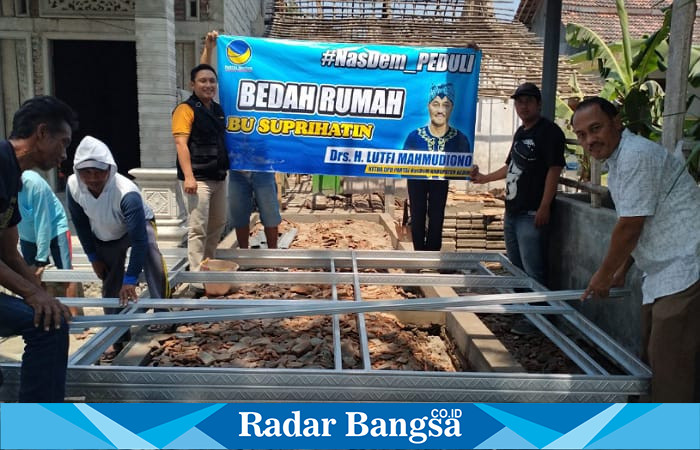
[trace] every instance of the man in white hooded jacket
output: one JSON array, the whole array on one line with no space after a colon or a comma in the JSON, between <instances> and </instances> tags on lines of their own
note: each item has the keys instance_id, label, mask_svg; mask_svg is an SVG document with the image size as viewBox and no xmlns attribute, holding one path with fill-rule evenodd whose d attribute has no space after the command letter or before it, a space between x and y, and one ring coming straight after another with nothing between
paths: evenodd
<instances>
[{"instance_id":1,"label":"man in white hooded jacket","mask_svg":"<svg viewBox=\"0 0 700 450\"><path fill-rule=\"evenodd\" d=\"M129 179L118 173L112 154L106 144L91 136L86 136L77 147L74 162L74 174L69 177L67 184L67 204L81 244L97 276L103 281L102 294L105 298L119 297L122 307L130 301L137 301L136 285L140 274L143 269L152 298L168 298L170 294L164 261L157 245L154 215L151 209L144 202L138 187ZM131 251L129 262L125 272L126 253L130 246ZM106 313L117 313L117 309L105 308Z\"/></svg>"}]
</instances>

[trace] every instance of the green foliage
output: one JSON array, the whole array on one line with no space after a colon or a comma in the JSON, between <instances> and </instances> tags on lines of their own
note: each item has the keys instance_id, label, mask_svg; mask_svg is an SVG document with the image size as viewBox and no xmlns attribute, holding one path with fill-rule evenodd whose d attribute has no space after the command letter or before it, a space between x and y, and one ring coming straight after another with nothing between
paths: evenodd
<instances>
[{"instance_id":1,"label":"green foliage","mask_svg":"<svg viewBox=\"0 0 700 450\"><path fill-rule=\"evenodd\" d=\"M571 23L566 26L566 40L572 47L577 48L585 47L584 51L571 57L571 61L575 63L586 60L596 63L598 70L603 78L608 82L612 84L619 84L623 86L631 82L631 78L627 71L626 67L620 63L619 58L621 46L616 46L615 52L604 41L598 34L583 25Z\"/></svg>"},{"instance_id":2,"label":"green foliage","mask_svg":"<svg viewBox=\"0 0 700 450\"><path fill-rule=\"evenodd\" d=\"M699 184L700 182L700 122L697 117L686 119L684 130L686 139L693 141L696 143L686 160L686 167L690 173Z\"/></svg>"},{"instance_id":3,"label":"green foliage","mask_svg":"<svg viewBox=\"0 0 700 450\"><path fill-rule=\"evenodd\" d=\"M689 82L694 88L700 87L700 48L696 46L691 49L691 62L689 74Z\"/></svg>"},{"instance_id":4,"label":"green foliage","mask_svg":"<svg viewBox=\"0 0 700 450\"><path fill-rule=\"evenodd\" d=\"M648 80L641 83L635 84L627 93L621 108L623 123L633 132L644 136L655 141L659 141L661 137L664 96L663 88L654 80Z\"/></svg>"},{"instance_id":5,"label":"green foliage","mask_svg":"<svg viewBox=\"0 0 700 450\"><path fill-rule=\"evenodd\" d=\"M555 115L564 133L567 140L566 149L567 153L575 156L579 166L579 171L578 175L580 180L590 180L590 159L581 146L577 144L569 143L569 141L577 141L571 125L571 119L573 111L569 104L557 96L555 106ZM583 99L583 95L580 90L575 73L569 81L570 85L576 93L579 101Z\"/></svg>"},{"instance_id":6,"label":"green foliage","mask_svg":"<svg viewBox=\"0 0 700 450\"><path fill-rule=\"evenodd\" d=\"M568 23L566 37L569 44L575 47L583 47L584 51L571 57L573 62L587 60L597 64L598 71L605 80L605 85L600 95L621 105L621 114L623 122L631 131L657 141L661 134L663 103L664 92L660 85L649 78L650 74L660 69L663 58L658 49L667 40L670 30L670 7L666 10L662 27L646 39L632 40L629 34L626 11L623 0L616 0L622 33L622 42L609 44L586 26Z\"/></svg>"},{"instance_id":7,"label":"green foliage","mask_svg":"<svg viewBox=\"0 0 700 450\"><path fill-rule=\"evenodd\" d=\"M665 71L671 20L671 6L664 9L664 21L659 29L647 38L634 40L630 37L624 0L615 0L622 33L622 42L607 43L593 31L583 25L575 24L568 24L566 30L566 40L572 47L584 49L570 58L571 62L576 63L583 69L587 67L597 71L605 81L603 89L599 95L620 105L620 111L623 124L632 131L655 141L660 141L662 132L664 92L662 87L649 76L656 71ZM691 52L688 76L689 86L700 87L700 47L692 47ZM684 128L684 137L692 141L700 142L700 125L697 117L689 117ZM700 144L697 144L689 157L687 167L696 180L700 180ZM694 95L688 99L688 111L699 98ZM562 108L557 108L558 117L567 118L567 112Z\"/></svg>"}]
</instances>

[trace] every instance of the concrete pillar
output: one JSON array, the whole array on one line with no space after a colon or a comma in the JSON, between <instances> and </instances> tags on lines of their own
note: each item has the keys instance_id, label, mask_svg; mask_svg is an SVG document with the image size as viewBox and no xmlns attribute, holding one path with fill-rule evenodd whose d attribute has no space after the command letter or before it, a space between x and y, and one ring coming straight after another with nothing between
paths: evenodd
<instances>
[{"instance_id":1,"label":"concrete pillar","mask_svg":"<svg viewBox=\"0 0 700 450\"><path fill-rule=\"evenodd\" d=\"M696 1L677 1L673 2L667 66L670 68L666 72L666 87L664 103L664 118L662 138L662 144L668 151L674 151L678 141L682 139L683 125L686 113L688 71L693 32L693 28L697 8Z\"/></svg>"},{"instance_id":2,"label":"concrete pillar","mask_svg":"<svg viewBox=\"0 0 700 450\"><path fill-rule=\"evenodd\" d=\"M180 191L179 184L173 169L160 169L136 168L129 171L141 189L144 199L152 209L156 218L158 241L161 246L172 247L182 244L187 232L184 225L186 218L186 211Z\"/></svg>"},{"instance_id":3,"label":"concrete pillar","mask_svg":"<svg viewBox=\"0 0 700 450\"><path fill-rule=\"evenodd\" d=\"M541 82L542 94L542 115L548 119L553 120L555 115L556 93L558 71L561 19L562 0L546 0L545 29L545 36L543 60L542 83Z\"/></svg>"},{"instance_id":4,"label":"concrete pillar","mask_svg":"<svg viewBox=\"0 0 700 450\"><path fill-rule=\"evenodd\" d=\"M139 112L139 124L141 155L141 166L153 168L172 168L175 164L176 155L170 128L171 113L176 104L176 73L174 12L172 0L147 0L136 2L135 23L137 70L137 81Z\"/></svg>"},{"instance_id":5,"label":"concrete pillar","mask_svg":"<svg viewBox=\"0 0 700 450\"><path fill-rule=\"evenodd\" d=\"M130 171L141 188L145 199L155 212L159 234L159 242L165 245L180 245L183 241L187 231L184 225L186 215L177 185L175 166L176 153L170 127L172 111L176 105L176 73L174 8L171 0L141 0L135 3L135 24L139 118L140 150L141 168Z\"/></svg>"},{"instance_id":6,"label":"concrete pillar","mask_svg":"<svg viewBox=\"0 0 700 450\"><path fill-rule=\"evenodd\" d=\"M12 118L20 103L20 98L17 83L18 78L15 48L13 40L5 39L0 39L0 120L3 120L0 124L0 136L8 136L12 127Z\"/></svg>"}]
</instances>

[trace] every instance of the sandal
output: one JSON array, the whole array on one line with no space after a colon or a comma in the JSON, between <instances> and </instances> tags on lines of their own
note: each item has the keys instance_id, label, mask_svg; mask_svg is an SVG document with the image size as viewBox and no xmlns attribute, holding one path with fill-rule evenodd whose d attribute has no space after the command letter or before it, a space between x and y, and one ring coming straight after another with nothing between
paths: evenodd
<instances>
[{"instance_id":1,"label":"sandal","mask_svg":"<svg viewBox=\"0 0 700 450\"><path fill-rule=\"evenodd\" d=\"M174 324L170 324L161 323L157 324L152 324L147 327L147 331L153 333L171 333L175 331L178 325Z\"/></svg>"},{"instance_id":2,"label":"sandal","mask_svg":"<svg viewBox=\"0 0 700 450\"><path fill-rule=\"evenodd\" d=\"M124 346L122 343L118 342L108 348L102 355L101 360L105 362L112 362L121 351L123 350Z\"/></svg>"}]
</instances>

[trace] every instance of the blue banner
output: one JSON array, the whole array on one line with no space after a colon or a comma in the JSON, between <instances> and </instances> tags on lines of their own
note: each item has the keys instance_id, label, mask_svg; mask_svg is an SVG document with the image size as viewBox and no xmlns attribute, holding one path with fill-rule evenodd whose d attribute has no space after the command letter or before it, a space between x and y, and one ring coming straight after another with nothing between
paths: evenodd
<instances>
[{"instance_id":1,"label":"blue banner","mask_svg":"<svg viewBox=\"0 0 700 450\"><path fill-rule=\"evenodd\" d=\"M481 52L470 48L421 48L397 46L348 44L282 40L234 36L219 36L217 43L220 100L226 116L226 143L233 169L338 175L424 178L467 178L472 164L477 93Z\"/></svg>"},{"instance_id":2,"label":"blue banner","mask_svg":"<svg viewBox=\"0 0 700 450\"><path fill-rule=\"evenodd\" d=\"M146 404L77 404L3 404L0 408L0 449L7 449L372 449L541 449L700 449L700 404L439 404L417 403L393 404L363 403L316 403Z\"/></svg>"}]
</instances>

